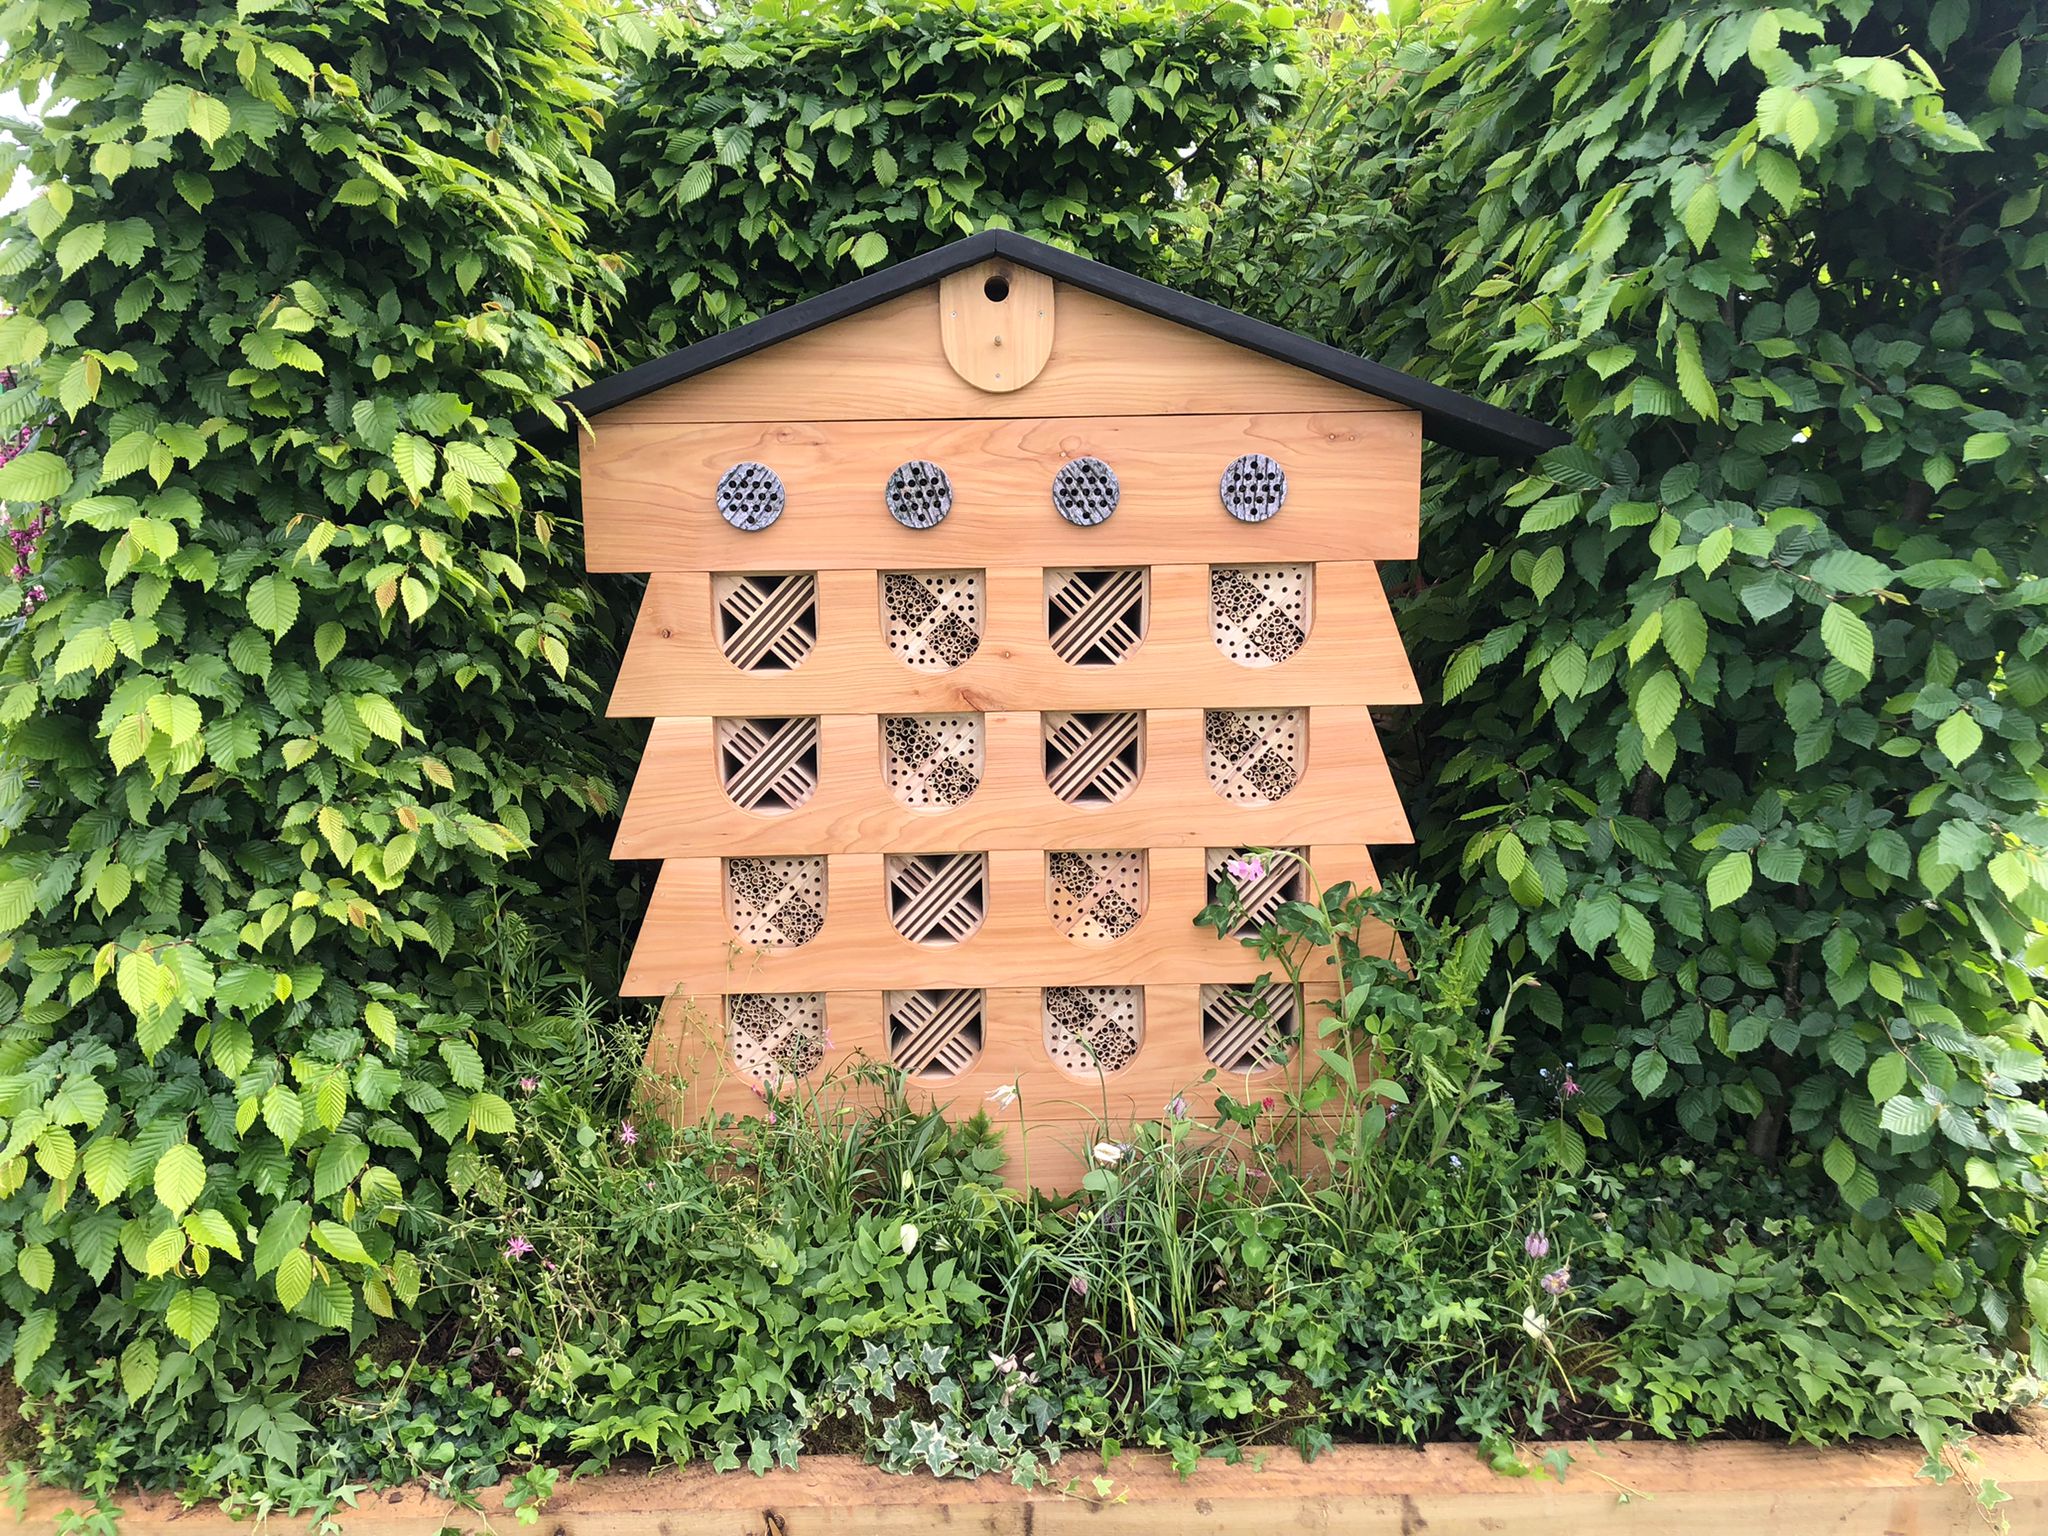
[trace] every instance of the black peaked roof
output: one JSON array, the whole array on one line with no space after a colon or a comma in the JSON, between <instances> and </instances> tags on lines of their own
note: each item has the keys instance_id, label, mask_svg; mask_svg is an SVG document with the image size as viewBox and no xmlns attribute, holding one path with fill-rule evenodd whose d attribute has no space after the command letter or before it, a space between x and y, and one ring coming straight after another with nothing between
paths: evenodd
<instances>
[{"instance_id":1,"label":"black peaked roof","mask_svg":"<svg viewBox=\"0 0 2048 1536\"><path fill-rule=\"evenodd\" d=\"M1006 230L990 230L871 273L835 289L589 385L567 397L587 417L877 305L980 262L1000 257L1129 307L1195 329L1420 412L1427 439L1464 451L1524 460L1568 440L1567 435L1547 425L1358 356Z\"/></svg>"}]
</instances>

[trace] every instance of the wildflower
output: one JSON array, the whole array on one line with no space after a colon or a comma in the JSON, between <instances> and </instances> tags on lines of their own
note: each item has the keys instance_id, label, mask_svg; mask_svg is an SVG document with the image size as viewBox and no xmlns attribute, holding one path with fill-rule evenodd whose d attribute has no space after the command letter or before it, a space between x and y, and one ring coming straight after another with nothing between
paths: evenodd
<instances>
[{"instance_id":1,"label":"wildflower","mask_svg":"<svg viewBox=\"0 0 2048 1536\"><path fill-rule=\"evenodd\" d=\"M1070 1279L1069 1289L1075 1296L1085 1298L1089 1292L1089 1283L1085 1276L1077 1274Z\"/></svg>"},{"instance_id":2,"label":"wildflower","mask_svg":"<svg viewBox=\"0 0 2048 1536\"><path fill-rule=\"evenodd\" d=\"M1014 1353L1006 1356L998 1352L991 1352L988 1358L998 1375L1006 1375L1014 1373L1019 1370L1019 1361Z\"/></svg>"},{"instance_id":3,"label":"wildflower","mask_svg":"<svg viewBox=\"0 0 2048 1536\"><path fill-rule=\"evenodd\" d=\"M1564 1081L1562 1092L1567 1098L1579 1095L1582 1091L1581 1087L1574 1078L1568 1076Z\"/></svg>"},{"instance_id":4,"label":"wildflower","mask_svg":"<svg viewBox=\"0 0 2048 1536\"><path fill-rule=\"evenodd\" d=\"M544 1178L543 1170L535 1169L528 1173L525 1181L526 1187L530 1190L539 1188Z\"/></svg>"},{"instance_id":5,"label":"wildflower","mask_svg":"<svg viewBox=\"0 0 2048 1536\"><path fill-rule=\"evenodd\" d=\"M518 1081L518 1086L523 1093L530 1094L536 1091L539 1085L538 1078L529 1075L520 1077Z\"/></svg>"},{"instance_id":6,"label":"wildflower","mask_svg":"<svg viewBox=\"0 0 2048 1536\"><path fill-rule=\"evenodd\" d=\"M1261 1107L1263 1112L1270 1113L1276 1108L1276 1101L1273 1096L1267 1095L1261 1099Z\"/></svg>"},{"instance_id":7,"label":"wildflower","mask_svg":"<svg viewBox=\"0 0 2048 1536\"><path fill-rule=\"evenodd\" d=\"M557 1272L557 1266L554 1261L547 1259L542 1259L542 1266L544 1271L551 1274Z\"/></svg>"},{"instance_id":8,"label":"wildflower","mask_svg":"<svg viewBox=\"0 0 2048 1536\"><path fill-rule=\"evenodd\" d=\"M1462 1158L1456 1154L1450 1154L1448 1160L1450 1167L1454 1170L1462 1170Z\"/></svg>"},{"instance_id":9,"label":"wildflower","mask_svg":"<svg viewBox=\"0 0 2048 1536\"><path fill-rule=\"evenodd\" d=\"M1545 1292L1553 1296L1561 1296L1570 1288L1571 1273L1568 1265L1559 1268L1543 1276L1540 1283Z\"/></svg>"},{"instance_id":10,"label":"wildflower","mask_svg":"<svg viewBox=\"0 0 2048 1536\"><path fill-rule=\"evenodd\" d=\"M1176 1119L1182 1119L1186 1117L1187 1111L1187 1104L1183 1095L1177 1094L1167 1104L1167 1112L1170 1117Z\"/></svg>"},{"instance_id":11,"label":"wildflower","mask_svg":"<svg viewBox=\"0 0 2048 1536\"><path fill-rule=\"evenodd\" d=\"M1106 1168L1116 1166L1123 1160L1127 1150L1122 1144L1108 1141L1097 1142L1093 1149L1093 1155L1095 1162Z\"/></svg>"},{"instance_id":12,"label":"wildflower","mask_svg":"<svg viewBox=\"0 0 2048 1536\"><path fill-rule=\"evenodd\" d=\"M505 1255L508 1259L517 1260L535 1252L534 1245L523 1235L514 1235L506 1244Z\"/></svg>"},{"instance_id":13,"label":"wildflower","mask_svg":"<svg viewBox=\"0 0 2048 1536\"><path fill-rule=\"evenodd\" d=\"M1006 1083L999 1086L987 1095L987 1099L1002 1109L1008 1109L1016 1103L1020 1096L1015 1085Z\"/></svg>"},{"instance_id":14,"label":"wildflower","mask_svg":"<svg viewBox=\"0 0 2048 1536\"><path fill-rule=\"evenodd\" d=\"M630 1121L621 1122L618 1133L618 1138L621 1144L627 1147L635 1146L640 1138L636 1129Z\"/></svg>"},{"instance_id":15,"label":"wildflower","mask_svg":"<svg viewBox=\"0 0 2048 1536\"><path fill-rule=\"evenodd\" d=\"M1532 1305L1525 1308L1522 1317L1522 1325L1526 1333L1533 1339L1541 1341L1547 1333L1547 1323Z\"/></svg>"},{"instance_id":16,"label":"wildflower","mask_svg":"<svg viewBox=\"0 0 2048 1536\"><path fill-rule=\"evenodd\" d=\"M918 1242L920 1234L919 1230L914 1224L904 1223L901 1228L900 1241L902 1252L907 1256L913 1252Z\"/></svg>"},{"instance_id":17,"label":"wildflower","mask_svg":"<svg viewBox=\"0 0 2048 1536\"><path fill-rule=\"evenodd\" d=\"M1539 1260L1548 1256L1551 1246L1546 1233L1540 1230L1530 1232L1525 1238L1524 1243L1525 1251L1530 1258Z\"/></svg>"},{"instance_id":18,"label":"wildflower","mask_svg":"<svg viewBox=\"0 0 2048 1536\"><path fill-rule=\"evenodd\" d=\"M1233 881L1241 885L1255 883L1263 879L1265 870L1262 859L1257 853L1250 853L1241 858L1231 858L1226 861L1226 869Z\"/></svg>"}]
</instances>

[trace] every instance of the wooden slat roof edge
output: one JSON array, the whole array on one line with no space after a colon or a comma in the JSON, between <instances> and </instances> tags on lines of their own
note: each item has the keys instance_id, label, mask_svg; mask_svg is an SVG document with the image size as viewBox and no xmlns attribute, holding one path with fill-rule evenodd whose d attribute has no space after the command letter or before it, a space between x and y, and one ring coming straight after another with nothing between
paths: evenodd
<instances>
[{"instance_id":1,"label":"wooden slat roof edge","mask_svg":"<svg viewBox=\"0 0 2048 1536\"><path fill-rule=\"evenodd\" d=\"M872 307L985 260L1007 259L1136 310L1200 331L1361 391L1419 411L1428 440L1463 451L1522 461L1570 439L1554 427L1298 334L1007 230L990 230L909 259L635 367L595 381L566 397L584 416L591 416Z\"/></svg>"}]
</instances>

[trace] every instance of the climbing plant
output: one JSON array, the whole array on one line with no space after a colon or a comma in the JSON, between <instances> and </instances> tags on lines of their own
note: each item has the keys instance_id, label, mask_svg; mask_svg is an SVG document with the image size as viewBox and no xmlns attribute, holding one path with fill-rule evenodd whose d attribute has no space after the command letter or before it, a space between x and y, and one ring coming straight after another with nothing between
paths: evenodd
<instances>
[{"instance_id":1,"label":"climbing plant","mask_svg":"<svg viewBox=\"0 0 2048 1536\"><path fill-rule=\"evenodd\" d=\"M609 185L591 151L602 72L584 0L246 0L171 8L113 0L23 0L0 18L0 83L47 110L11 131L37 193L0 233L0 362L18 375L0 410L36 440L0 469L0 492L19 526L46 517L40 544L0 591L0 811L0 1349L32 1392L88 1367L139 1435L145 1402L199 1419L236 1400L222 1443L290 1441L271 1393L323 1330L355 1331L415 1305L423 1282L403 1211L434 1208L515 1112L487 1067L495 910L524 893L535 852L613 805L592 721L601 702L585 668L606 637L549 507L567 437L537 437L596 358L588 333L619 286L587 228Z\"/></svg>"},{"instance_id":2,"label":"climbing plant","mask_svg":"<svg viewBox=\"0 0 2048 1536\"><path fill-rule=\"evenodd\" d=\"M1051 8L1034 0L981 0L937 7L910 0L844 0L827 6L771 4L705 19L689 12L665 17L625 87L605 152L620 187L619 241L639 270L618 345L628 362L684 344L988 226L1017 229L1140 270L1179 218L1185 189L1228 174L1293 96L1292 10L1231 0L1211 6L1097 0Z\"/></svg>"},{"instance_id":3,"label":"climbing plant","mask_svg":"<svg viewBox=\"0 0 2048 1536\"><path fill-rule=\"evenodd\" d=\"M1998 0L1823 0L1573 8L1499 0L1422 17L1413 1L1337 38L1270 175L1214 215L1209 283L1441 383L1488 394L1565 425L1576 437L1518 480L1493 464L1433 458L1423 560L1403 588L1402 624L1441 700L1417 725L1416 765L1427 776L1427 858L1516 971L1542 968L1527 1007L1550 1028L1547 1061L1581 1089L1549 1123L1552 1152L1576 1169L1589 1140L1730 1142L1826 1179L1857 1214L1894 1220L1939 1263L1935 1282L1993 1323L2048 1323L2042 1244L2041 969L2047 957L2048 491L2042 486L2048 235L2040 191L2048 150L2048 11Z\"/></svg>"}]
</instances>

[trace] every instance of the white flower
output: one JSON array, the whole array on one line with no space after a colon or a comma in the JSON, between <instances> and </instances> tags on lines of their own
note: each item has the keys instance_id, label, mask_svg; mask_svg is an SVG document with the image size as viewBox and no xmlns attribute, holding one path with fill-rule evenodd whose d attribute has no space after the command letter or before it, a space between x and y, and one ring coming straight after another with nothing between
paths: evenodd
<instances>
[{"instance_id":1,"label":"white flower","mask_svg":"<svg viewBox=\"0 0 2048 1536\"><path fill-rule=\"evenodd\" d=\"M1097 1142L1093 1149L1094 1160L1103 1167L1114 1167L1122 1161L1126 1154L1126 1147L1118 1143L1107 1141Z\"/></svg>"},{"instance_id":2,"label":"white flower","mask_svg":"<svg viewBox=\"0 0 2048 1536\"><path fill-rule=\"evenodd\" d=\"M1003 1109L1008 1109L1016 1103L1020 1095L1014 1084L1002 1084L987 1095L988 1100Z\"/></svg>"},{"instance_id":3,"label":"white flower","mask_svg":"<svg viewBox=\"0 0 2048 1536\"><path fill-rule=\"evenodd\" d=\"M1006 1356L998 1352L992 1352L988 1358L999 1375L1005 1375L1015 1372L1019 1369L1019 1362L1014 1354Z\"/></svg>"},{"instance_id":4,"label":"white flower","mask_svg":"<svg viewBox=\"0 0 2048 1536\"><path fill-rule=\"evenodd\" d=\"M1526 1333L1533 1339L1540 1341L1544 1339L1547 1333L1547 1323L1533 1305L1525 1307L1522 1317L1522 1325Z\"/></svg>"},{"instance_id":5,"label":"white flower","mask_svg":"<svg viewBox=\"0 0 2048 1536\"><path fill-rule=\"evenodd\" d=\"M907 1256L913 1252L918 1242L920 1234L919 1230L916 1226L909 1223L904 1223L901 1229L900 1242L903 1253Z\"/></svg>"}]
</instances>

